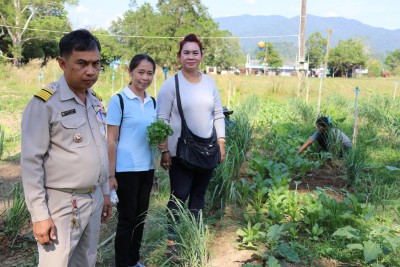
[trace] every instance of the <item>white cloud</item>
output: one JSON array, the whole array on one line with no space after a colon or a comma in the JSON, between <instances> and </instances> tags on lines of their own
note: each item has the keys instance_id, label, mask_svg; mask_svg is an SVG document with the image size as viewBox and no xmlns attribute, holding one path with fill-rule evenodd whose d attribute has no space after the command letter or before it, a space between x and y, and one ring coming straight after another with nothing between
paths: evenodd
<instances>
[{"instance_id":1,"label":"white cloud","mask_svg":"<svg viewBox=\"0 0 400 267\"><path fill-rule=\"evenodd\" d=\"M89 9L82 5L80 5L75 8L75 9L77 13L89 13L90 11Z\"/></svg>"},{"instance_id":2,"label":"white cloud","mask_svg":"<svg viewBox=\"0 0 400 267\"><path fill-rule=\"evenodd\" d=\"M256 0L246 0L244 1L248 4L252 4L252 5L256 4Z\"/></svg>"},{"instance_id":3,"label":"white cloud","mask_svg":"<svg viewBox=\"0 0 400 267\"><path fill-rule=\"evenodd\" d=\"M330 11L332 12L328 12L324 13L323 17L339 17L337 13Z\"/></svg>"}]
</instances>

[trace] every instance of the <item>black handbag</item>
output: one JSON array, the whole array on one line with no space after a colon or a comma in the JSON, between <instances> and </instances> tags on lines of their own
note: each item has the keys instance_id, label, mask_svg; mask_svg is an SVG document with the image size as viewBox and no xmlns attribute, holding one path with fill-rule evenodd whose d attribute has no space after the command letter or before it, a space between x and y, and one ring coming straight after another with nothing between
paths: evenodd
<instances>
[{"instance_id":1,"label":"black handbag","mask_svg":"<svg viewBox=\"0 0 400 267\"><path fill-rule=\"evenodd\" d=\"M202 171L215 169L220 162L220 149L219 145L217 141L217 137L215 127L213 127L213 132L210 138L203 138L193 134L187 126L182 109L180 96L179 89L179 85L178 76L176 73L175 78L177 104L181 119L181 134L178 139L177 148L177 157L180 162L185 166L190 169Z\"/></svg>"}]
</instances>

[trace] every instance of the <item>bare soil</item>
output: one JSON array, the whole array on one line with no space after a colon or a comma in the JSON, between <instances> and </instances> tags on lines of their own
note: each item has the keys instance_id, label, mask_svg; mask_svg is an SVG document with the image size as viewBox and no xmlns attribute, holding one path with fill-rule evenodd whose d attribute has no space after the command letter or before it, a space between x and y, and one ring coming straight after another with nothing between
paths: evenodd
<instances>
[{"instance_id":1,"label":"bare soil","mask_svg":"<svg viewBox=\"0 0 400 267\"><path fill-rule=\"evenodd\" d=\"M249 250L242 250L238 248L237 236L235 232L240 227L239 223L241 219L240 214L236 214L234 208L230 209L228 208L223 219L214 225L215 233L210 250L211 252L210 267L239 267L245 264L263 264L255 255L255 251ZM346 185L338 166L333 166L328 164L320 169L314 170L307 173L306 177L302 178L297 185L293 180L291 184L291 189L297 188L298 192L309 193L319 187L327 189L327 192L339 201L343 200L344 196L343 189L347 190ZM3 215L0 219L0 265L5 267L20 266L32 266L36 251L36 243L29 237L31 234L28 228L26 235L18 237L12 241L3 234ZM19 162L0 161L0 214L4 215L5 205L7 198L7 193L14 183L19 182L20 176L20 171ZM319 259L313 262L313 266L320 267L334 267L345 266L333 260L327 259ZM98 266L113 266L112 260L108 259ZM104 234L101 239L103 240L112 234L113 227L110 227L110 231ZM303 267L303 265L296 265L289 263L283 263L287 267Z\"/></svg>"}]
</instances>

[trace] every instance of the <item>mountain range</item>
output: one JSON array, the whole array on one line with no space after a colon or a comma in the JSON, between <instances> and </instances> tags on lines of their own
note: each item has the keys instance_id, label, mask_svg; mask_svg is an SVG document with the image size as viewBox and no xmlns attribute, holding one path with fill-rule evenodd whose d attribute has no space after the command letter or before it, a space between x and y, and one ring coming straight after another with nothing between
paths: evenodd
<instances>
[{"instance_id":1,"label":"mountain range","mask_svg":"<svg viewBox=\"0 0 400 267\"><path fill-rule=\"evenodd\" d=\"M241 47L244 52L254 51L257 47L258 41L265 41L275 43L283 43L290 44L297 50L298 44L298 40L297 36L288 36L290 35L299 35L299 25L300 21L299 16L288 18L276 15L268 16L262 16L243 15L239 16L222 17L213 19L219 23L220 30L229 30L235 36L248 38L240 38ZM327 39L327 29L330 28L334 31L331 35L331 47L335 47L339 40L346 40L352 38L358 38L363 40L377 58L385 57L388 53L400 48L400 29L392 30L366 25L356 20L339 17L321 17L313 15L307 15L306 20L306 39L311 34L315 32L319 32ZM253 37L268 36L263 38L255 38Z\"/></svg>"}]
</instances>

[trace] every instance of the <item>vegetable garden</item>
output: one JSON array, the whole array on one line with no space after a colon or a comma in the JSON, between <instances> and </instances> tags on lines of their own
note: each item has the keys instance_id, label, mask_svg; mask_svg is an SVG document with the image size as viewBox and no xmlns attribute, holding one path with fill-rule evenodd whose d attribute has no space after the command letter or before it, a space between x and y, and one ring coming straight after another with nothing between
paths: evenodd
<instances>
[{"instance_id":1,"label":"vegetable garden","mask_svg":"<svg viewBox=\"0 0 400 267\"><path fill-rule=\"evenodd\" d=\"M157 171L157 181L152 198L151 209L147 219L143 250L146 266L212 266L213 259L224 256L213 253L220 244L216 243L220 225L230 224L235 226L236 239L234 246L239 251L247 250L252 252L238 264L225 259L225 266L372 266L400 266L400 199L400 102L392 92L396 79L344 78L330 78L323 81L323 86L320 115L330 116L335 124L351 138L353 133L355 88L360 87L358 118L358 141L351 151L342 158L335 152L321 152L314 144L301 154L297 154L298 147L315 131L314 123L317 116L317 98L320 79L309 79L309 98L306 103L305 94L297 97L297 79L293 77L267 76L214 76L219 87L224 104L234 111L232 118L235 123L227 128L226 161L217 168L208 190L205 210L200 223L194 223L191 214L182 206L180 210L180 224L174 225L178 234L178 263L173 263L166 257L165 248L167 217L166 204L169 193L168 174L159 167ZM1 165L19 161L20 119L24 107L43 81L37 79L38 70L34 65L18 69L2 69L0 76L0 137ZM29 219L23 200L19 178L10 183L2 183L2 203L0 237L2 246L0 260L8 266L36 266L35 243L30 230ZM113 266L113 244L112 240L115 224L114 220L102 226L101 245L98 251L98 266ZM118 92L124 83L124 75L105 71L100 77L95 89L107 103L112 91ZM156 82L148 92L154 97L164 78L162 72L157 70ZM51 64L43 71L48 83L57 72L57 66ZM18 253L23 253L24 258L14 258Z\"/></svg>"}]
</instances>

